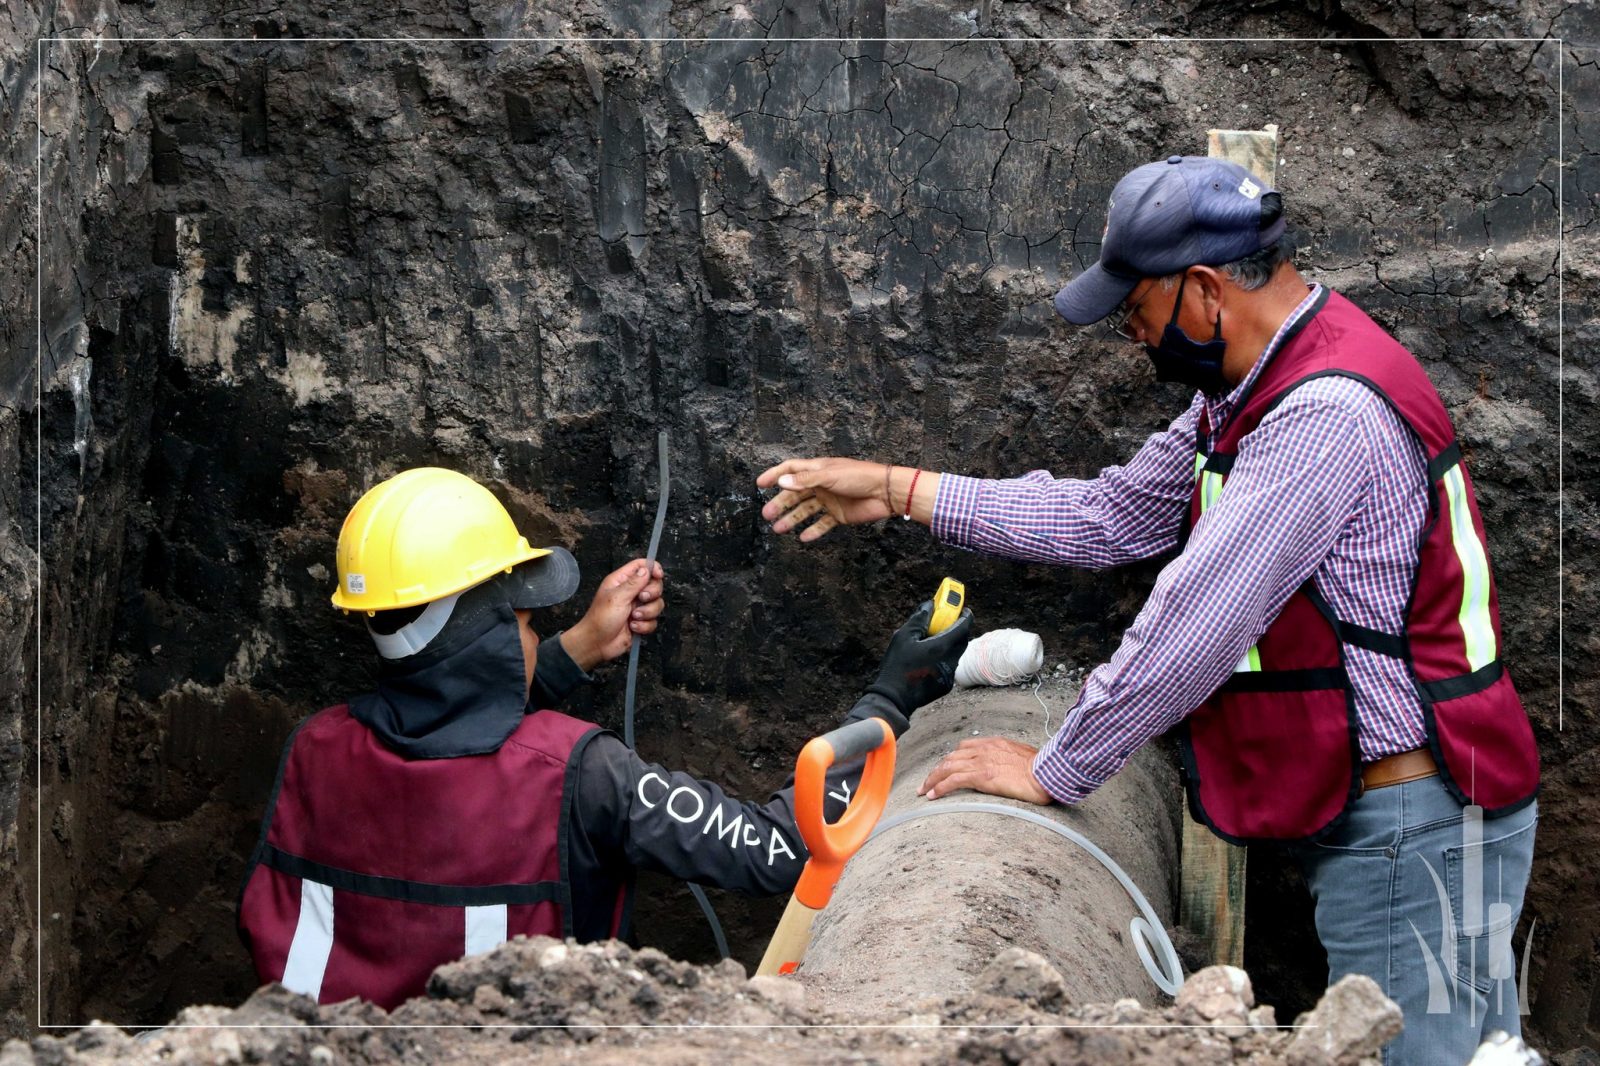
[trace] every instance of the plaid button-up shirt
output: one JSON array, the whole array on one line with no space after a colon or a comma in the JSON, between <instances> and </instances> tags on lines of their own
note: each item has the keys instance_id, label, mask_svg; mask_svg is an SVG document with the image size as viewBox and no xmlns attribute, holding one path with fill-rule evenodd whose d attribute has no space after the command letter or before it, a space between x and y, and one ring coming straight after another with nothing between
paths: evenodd
<instances>
[{"instance_id":1,"label":"plaid button-up shirt","mask_svg":"<svg viewBox=\"0 0 1600 1066\"><path fill-rule=\"evenodd\" d=\"M1322 377L1297 387L1242 440L1223 492L1198 521L1181 553L1162 570L1152 592L1111 659L1090 674L1073 708L1033 762L1034 777L1059 802L1076 803L1117 772L1136 748L1180 721L1226 680L1299 586L1311 579L1341 619L1400 635L1427 505L1426 462L1420 442L1381 396L1349 377ZM1316 287L1285 321L1245 379L1224 398L1200 395L1164 432L1152 436L1127 465L1104 469L1094 480L1058 479L1042 469L1008 480L942 476L931 527L941 540L996 556L1098 569L1158 555L1177 547L1193 491L1199 415L1205 409L1209 427L1221 427L1276 352L1287 330L1314 305L1321 287ZM1346 644L1344 650L1355 696L1363 761L1425 745L1423 716L1405 662Z\"/></svg>"}]
</instances>

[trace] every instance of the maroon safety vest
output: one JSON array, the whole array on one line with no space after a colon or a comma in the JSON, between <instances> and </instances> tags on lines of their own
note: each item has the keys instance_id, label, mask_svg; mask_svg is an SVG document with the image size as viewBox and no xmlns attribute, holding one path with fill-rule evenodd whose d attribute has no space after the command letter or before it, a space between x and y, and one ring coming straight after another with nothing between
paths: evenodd
<instances>
[{"instance_id":1,"label":"maroon safety vest","mask_svg":"<svg viewBox=\"0 0 1600 1066\"><path fill-rule=\"evenodd\" d=\"M392 751L342 705L323 710L303 723L289 740L241 896L239 926L262 982L276 981L327 1004L358 996L388 1009L423 992L428 976L438 965L483 951L517 935L571 936L572 888L565 845L572 801L568 770L582 742L599 728L553 711L530 714L495 753L435 759L408 759ZM619 894L612 933L619 927L624 903Z\"/></svg>"},{"instance_id":2,"label":"maroon safety vest","mask_svg":"<svg viewBox=\"0 0 1600 1066\"><path fill-rule=\"evenodd\" d=\"M1535 797L1539 781L1538 756L1530 724L1500 657L1500 625L1484 527L1448 414L1426 374L1411 354L1347 299L1325 291L1324 302L1302 318L1222 429L1211 452L1204 452L1209 432L1202 415L1189 528L1223 489L1240 442L1293 388L1316 377L1338 375L1361 381L1383 397L1419 438L1427 457L1428 509L1403 634L1387 634L1338 619L1310 580L1297 591L1230 677L1178 730L1190 809L1195 818L1232 842L1317 838L1332 829L1361 790L1357 714L1344 662L1344 643L1405 660L1422 707L1428 742L1444 783L1461 802L1479 804L1489 817L1517 810Z\"/></svg>"}]
</instances>

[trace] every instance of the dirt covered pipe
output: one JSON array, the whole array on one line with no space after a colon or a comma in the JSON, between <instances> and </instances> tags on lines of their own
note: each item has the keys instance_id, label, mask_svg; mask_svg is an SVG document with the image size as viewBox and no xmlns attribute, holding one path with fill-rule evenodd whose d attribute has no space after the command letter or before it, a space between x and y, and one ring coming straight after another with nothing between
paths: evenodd
<instances>
[{"instance_id":1,"label":"dirt covered pipe","mask_svg":"<svg viewBox=\"0 0 1600 1066\"><path fill-rule=\"evenodd\" d=\"M1149 1004L1164 998L1142 963L1128 930L1139 912L1123 885L1086 850L1040 825L987 813L962 813L909 820L870 839L845 869L826 910L817 919L800 974L813 1004L864 1010L893 1010L921 997L958 995L970 991L986 966L1006 947L1020 946L1049 960L1065 978L1069 1002L1108 1002L1131 996ZM1046 684L1037 698L1031 688L961 690L919 711L899 743L895 780L883 822L904 813L977 800L1036 812L1089 838L1125 871L1167 927L1175 919L1181 791L1165 755L1154 745L1137 752L1123 770L1080 805L1040 807L964 791L930 802L915 791L941 757L967 736L997 734L1040 745L1072 704L1072 688Z\"/></svg>"}]
</instances>

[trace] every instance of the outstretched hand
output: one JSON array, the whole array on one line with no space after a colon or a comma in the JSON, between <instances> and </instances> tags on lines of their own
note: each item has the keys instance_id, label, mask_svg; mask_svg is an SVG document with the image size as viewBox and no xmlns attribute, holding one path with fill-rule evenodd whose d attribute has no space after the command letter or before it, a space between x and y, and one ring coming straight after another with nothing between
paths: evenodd
<instances>
[{"instance_id":1,"label":"outstretched hand","mask_svg":"<svg viewBox=\"0 0 1600 1066\"><path fill-rule=\"evenodd\" d=\"M803 542L815 541L837 526L867 523L890 517L894 513L890 501L890 488L886 475L892 469L882 464L835 457L806 459L789 459L759 474L756 484L761 488L778 487L781 491L762 507L762 518L772 524L772 532L779 534L790 532L814 517L815 521L802 531L799 538Z\"/></svg>"},{"instance_id":2,"label":"outstretched hand","mask_svg":"<svg viewBox=\"0 0 1600 1066\"><path fill-rule=\"evenodd\" d=\"M938 763L919 788L918 794L933 799L963 788L1044 805L1050 804L1053 800L1032 774L1031 766L1038 749L1017 741L999 737L984 737L964 740Z\"/></svg>"},{"instance_id":3,"label":"outstretched hand","mask_svg":"<svg viewBox=\"0 0 1600 1066\"><path fill-rule=\"evenodd\" d=\"M658 562L651 566L643 559L636 559L626 564L603 579L585 616L562 636L562 646L578 666L585 671L627 653L634 635L646 635L655 631L664 606L664 570Z\"/></svg>"}]
</instances>

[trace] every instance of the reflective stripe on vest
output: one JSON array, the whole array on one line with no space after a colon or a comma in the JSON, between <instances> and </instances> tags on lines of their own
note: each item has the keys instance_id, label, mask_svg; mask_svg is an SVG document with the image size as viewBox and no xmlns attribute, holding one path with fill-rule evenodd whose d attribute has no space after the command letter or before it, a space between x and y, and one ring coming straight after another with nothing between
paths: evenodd
<instances>
[{"instance_id":1,"label":"reflective stripe on vest","mask_svg":"<svg viewBox=\"0 0 1600 1066\"><path fill-rule=\"evenodd\" d=\"M1353 689L1342 665L1347 645L1403 661L1419 699L1423 727L1443 785L1460 803L1480 806L1486 818L1520 809L1537 795L1540 760L1531 725L1500 658L1496 598L1482 521L1446 409L1417 360L1346 299L1325 292L1322 305L1308 312L1304 328L1284 343L1214 438L1201 414L1197 437L1211 452L1196 467L1184 537L1221 492L1207 475L1226 477L1240 444L1292 390L1316 378L1336 376L1361 382L1387 403L1428 455L1426 488L1428 505L1401 633L1380 632L1339 619L1310 581L1292 595L1260 640L1262 671L1236 673L1185 719L1179 737L1190 810L1196 818L1233 843L1315 839L1334 827L1360 793L1361 731Z\"/></svg>"},{"instance_id":2,"label":"reflective stripe on vest","mask_svg":"<svg viewBox=\"0 0 1600 1066\"><path fill-rule=\"evenodd\" d=\"M572 936L572 891L563 850L577 755L598 727L548 710L529 715L496 752L438 760L411 760L391 751L342 704L314 715L289 738L241 896L239 926L262 982L276 980L323 1003L358 995L388 1009L423 992L429 972L442 963L488 951L517 935ZM609 935L618 935L626 903L626 885L619 885Z\"/></svg>"},{"instance_id":3,"label":"reflective stripe on vest","mask_svg":"<svg viewBox=\"0 0 1600 1066\"><path fill-rule=\"evenodd\" d=\"M487 952L507 941L507 908L504 904L488 906L471 906L464 908L465 920L464 956L471 956Z\"/></svg>"},{"instance_id":4,"label":"reflective stripe on vest","mask_svg":"<svg viewBox=\"0 0 1600 1066\"><path fill-rule=\"evenodd\" d=\"M1497 657L1495 631L1489 607L1490 575L1485 549L1477 534L1468 502L1468 494L1461 467L1458 461L1442 477L1448 499L1453 547L1461 567L1463 592L1459 619L1465 642L1465 650L1470 673L1490 664Z\"/></svg>"},{"instance_id":5,"label":"reflective stripe on vest","mask_svg":"<svg viewBox=\"0 0 1600 1066\"><path fill-rule=\"evenodd\" d=\"M1200 498L1200 509L1202 514L1216 502L1224 485L1225 474L1204 469L1208 457L1203 451L1196 455L1195 476L1199 482ZM1262 668L1259 648L1253 644L1247 651L1235 669L1234 673L1249 672L1260 672Z\"/></svg>"},{"instance_id":6,"label":"reflective stripe on vest","mask_svg":"<svg viewBox=\"0 0 1600 1066\"><path fill-rule=\"evenodd\" d=\"M290 990L314 999L319 998L334 940L335 911L333 887L305 877L301 882L301 907L281 983ZM507 906L501 905L463 907L464 919L463 958L485 953L507 941Z\"/></svg>"},{"instance_id":7,"label":"reflective stripe on vest","mask_svg":"<svg viewBox=\"0 0 1600 1066\"><path fill-rule=\"evenodd\" d=\"M319 997L333 943L333 890L331 886L304 878L301 883L301 906L281 982L289 990L315 999Z\"/></svg>"},{"instance_id":8,"label":"reflective stripe on vest","mask_svg":"<svg viewBox=\"0 0 1600 1066\"><path fill-rule=\"evenodd\" d=\"M1453 547L1462 571L1462 601L1458 616L1469 674L1496 661L1497 645L1490 605L1491 580L1485 547L1479 537L1468 502L1469 494L1458 459L1439 476L1447 495ZM1196 455L1195 476L1199 483L1199 505L1202 515L1215 504L1224 486L1226 474L1205 469L1209 457L1202 451ZM1259 648L1252 646L1235 669L1236 673L1262 670Z\"/></svg>"}]
</instances>

